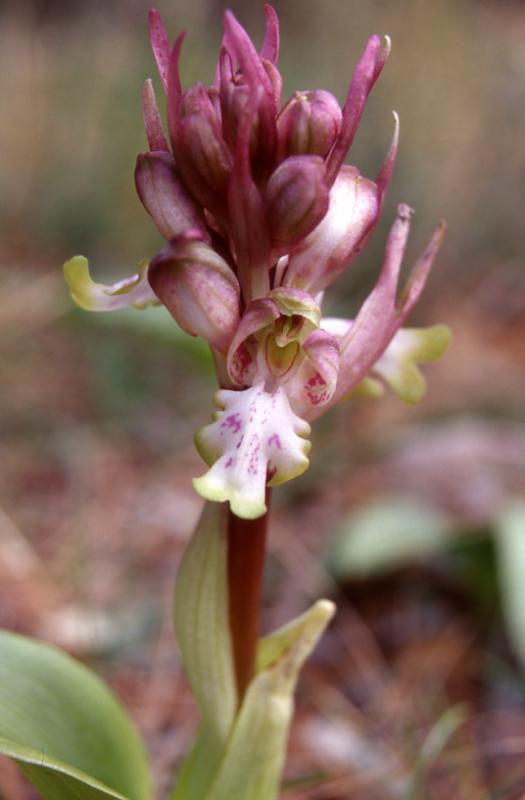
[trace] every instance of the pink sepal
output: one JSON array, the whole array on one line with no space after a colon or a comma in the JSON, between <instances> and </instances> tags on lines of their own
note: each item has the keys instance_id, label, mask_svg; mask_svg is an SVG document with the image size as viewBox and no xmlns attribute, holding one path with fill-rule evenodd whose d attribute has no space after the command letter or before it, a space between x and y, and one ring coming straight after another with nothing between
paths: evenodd
<instances>
[{"instance_id":1,"label":"pink sepal","mask_svg":"<svg viewBox=\"0 0 525 800\"><path fill-rule=\"evenodd\" d=\"M143 88L142 99L144 125L150 151L165 152L169 152L169 147L163 130L161 118L156 99L154 88L151 79L146 80Z\"/></svg>"},{"instance_id":2,"label":"pink sepal","mask_svg":"<svg viewBox=\"0 0 525 800\"><path fill-rule=\"evenodd\" d=\"M170 48L169 39L167 34L159 12L155 9L150 9L148 16L151 46L158 70L161 81L166 92L168 91L168 76L170 56Z\"/></svg>"},{"instance_id":3,"label":"pink sepal","mask_svg":"<svg viewBox=\"0 0 525 800\"><path fill-rule=\"evenodd\" d=\"M279 53L280 36L279 31L279 21L278 16L274 8L270 4L265 4L264 9L266 20L266 27L264 39L260 52L260 58L265 59L276 65L278 59Z\"/></svg>"},{"instance_id":4,"label":"pink sepal","mask_svg":"<svg viewBox=\"0 0 525 800\"><path fill-rule=\"evenodd\" d=\"M363 114L368 97L379 76L390 53L390 41L387 37L385 47L381 50L381 40L377 35L373 35L369 40L354 73L343 110L343 116L341 132L328 159L327 168L328 181L331 185L335 180L348 151L353 141Z\"/></svg>"},{"instance_id":5,"label":"pink sepal","mask_svg":"<svg viewBox=\"0 0 525 800\"><path fill-rule=\"evenodd\" d=\"M410 228L411 209L405 205L399 205L398 216L391 230L387 243L384 262L378 281L340 342L341 354L339 380L333 402L355 388L367 374L384 351L395 334L403 324L421 294L433 262L442 242L445 231L445 223L440 223L421 257L416 262L398 302L396 302L400 270Z\"/></svg>"}]
</instances>

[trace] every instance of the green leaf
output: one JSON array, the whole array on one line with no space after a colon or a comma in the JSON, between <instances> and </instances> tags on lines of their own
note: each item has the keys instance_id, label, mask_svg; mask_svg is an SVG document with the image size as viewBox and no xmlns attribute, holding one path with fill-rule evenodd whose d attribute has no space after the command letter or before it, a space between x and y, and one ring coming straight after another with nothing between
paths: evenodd
<instances>
[{"instance_id":1,"label":"green leaf","mask_svg":"<svg viewBox=\"0 0 525 800\"><path fill-rule=\"evenodd\" d=\"M250 684L237 717L219 770L211 787L203 800L273 800L277 797L294 703L294 693L300 670L313 650L335 611L334 603L321 599L296 621L277 632L273 641L269 636L262 648L262 661L266 662L271 655L278 658L270 667L257 674Z\"/></svg>"},{"instance_id":2,"label":"green leaf","mask_svg":"<svg viewBox=\"0 0 525 800\"><path fill-rule=\"evenodd\" d=\"M207 502L179 568L175 591L174 619L176 635L186 673L202 716L202 726L192 752L185 763L179 776L173 798L177 800L203 798L218 766L235 717L238 702L232 651L228 606L226 534L227 506Z\"/></svg>"},{"instance_id":3,"label":"green leaf","mask_svg":"<svg viewBox=\"0 0 525 800\"><path fill-rule=\"evenodd\" d=\"M131 722L108 688L89 670L54 648L12 633L0 630L0 753L15 759L25 774L46 800L101 800L108 798L131 800L149 800L151 795L150 780L144 749Z\"/></svg>"},{"instance_id":4,"label":"green leaf","mask_svg":"<svg viewBox=\"0 0 525 800\"><path fill-rule=\"evenodd\" d=\"M449 523L441 513L423 504L402 498L384 498L373 502L344 519L331 544L328 554L328 567L338 579L364 578L411 562L416 559L429 557L446 547L449 541Z\"/></svg>"},{"instance_id":5,"label":"green leaf","mask_svg":"<svg viewBox=\"0 0 525 800\"><path fill-rule=\"evenodd\" d=\"M524 587L525 563L525 499L513 501L501 514L497 522L495 541L503 610L508 632L511 638L514 649L522 664L525 668L525 596Z\"/></svg>"}]
</instances>

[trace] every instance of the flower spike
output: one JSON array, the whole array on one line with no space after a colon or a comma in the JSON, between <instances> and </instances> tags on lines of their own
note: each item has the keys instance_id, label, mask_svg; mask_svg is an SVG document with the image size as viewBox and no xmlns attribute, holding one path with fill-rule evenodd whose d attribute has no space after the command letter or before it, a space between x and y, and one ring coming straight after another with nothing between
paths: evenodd
<instances>
[{"instance_id":1,"label":"flower spike","mask_svg":"<svg viewBox=\"0 0 525 800\"><path fill-rule=\"evenodd\" d=\"M437 358L445 349L449 337L442 325L426 331L400 329L421 293L445 229L441 224L411 273L403 291L398 291L399 276L410 225L411 210L402 204L388 238L384 260L377 282L354 320L322 320L320 307L326 288L352 263L377 226L395 165L400 125L395 111L393 137L375 182L344 161L361 121L368 98L390 54L390 40L371 36L357 64L342 109L333 94L322 89L295 91L281 107L282 77L278 69L279 25L275 9L265 5L265 35L259 51L230 10L224 13L224 31L212 86L197 83L183 91L179 65L184 33L171 45L158 11L150 11L149 22L153 53L167 97L168 136L164 132L152 82L146 81L141 102L149 151L138 157L135 176L138 195L166 242L156 257L142 264L139 273L111 287L92 281L86 260L78 257L65 264L66 279L77 303L95 311L161 302L185 332L203 337L211 347L221 388L215 421L201 429L196 441L210 468L194 485L208 500L229 501L233 512L247 518L264 514L264 487L284 481L307 468L308 423L349 393L371 387L376 395L387 385L406 402L417 402L425 387L418 365Z\"/></svg>"}]
</instances>

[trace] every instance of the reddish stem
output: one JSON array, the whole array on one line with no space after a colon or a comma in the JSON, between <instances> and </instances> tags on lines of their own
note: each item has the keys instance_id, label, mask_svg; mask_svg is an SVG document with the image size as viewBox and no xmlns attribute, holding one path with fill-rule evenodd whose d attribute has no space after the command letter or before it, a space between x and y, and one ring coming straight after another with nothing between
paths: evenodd
<instances>
[{"instance_id":1,"label":"reddish stem","mask_svg":"<svg viewBox=\"0 0 525 800\"><path fill-rule=\"evenodd\" d=\"M254 674L257 642L259 634L260 612L268 517L269 513L254 520L245 520L233 515L230 510L228 520L228 568L229 590L229 611L234 661L239 696L241 700ZM267 491L267 507L271 496Z\"/></svg>"}]
</instances>

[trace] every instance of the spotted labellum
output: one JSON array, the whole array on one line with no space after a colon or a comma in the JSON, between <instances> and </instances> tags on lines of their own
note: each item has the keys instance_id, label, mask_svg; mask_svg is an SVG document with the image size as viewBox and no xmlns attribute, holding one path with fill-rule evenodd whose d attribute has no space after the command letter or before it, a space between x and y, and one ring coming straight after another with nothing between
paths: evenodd
<instances>
[{"instance_id":1,"label":"spotted labellum","mask_svg":"<svg viewBox=\"0 0 525 800\"><path fill-rule=\"evenodd\" d=\"M375 181L361 175L357 168L344 163L364 111L366 101L388 58L391 43L372 35L356 67L343 107L327 90L299 90L282 102L282 79L278 69L279 31L275 10L266 5L266 33L259 52L232 13L225 11L223 36L213 84L183 88L178 66L184 35L171 45L158 12L150 11L151 44L167 102L167 134L163 128L152 81L145 82L142 100L148 151L138 156L135 174L138 196L167 243L151 261L142 263L137 274L110 287L92 282L86 259L76 256L65 265L65 276L75 301L84 308L98 311L162 303L185 332L205 338L213 351L220 386L213 421L196 432L196 445L210 469L193 482L197 491L210 501L229 502L234 514L253 519L265 513L265 487L278 485L302 473L308 465L310 423L344 397L358 390L378 394L387 385L406 402L413 403L422 398L426 384L417 364L437 359L446 348L450 337L445 325L423 330L403 328L422 291L445 230L441 222L400 291L399 276L410 227L412 209L401 204L387 240L384 259L377 282L352 321L321 317L323 291L349 267L377 226L396 158L399 125L396 114L392 141Z\"/></svg>"}]
</instances>

